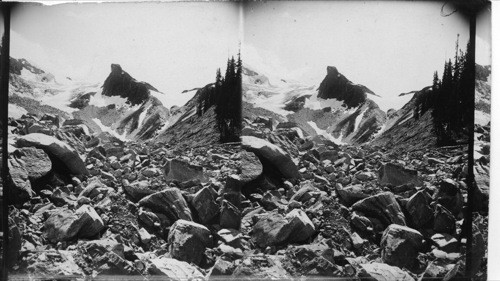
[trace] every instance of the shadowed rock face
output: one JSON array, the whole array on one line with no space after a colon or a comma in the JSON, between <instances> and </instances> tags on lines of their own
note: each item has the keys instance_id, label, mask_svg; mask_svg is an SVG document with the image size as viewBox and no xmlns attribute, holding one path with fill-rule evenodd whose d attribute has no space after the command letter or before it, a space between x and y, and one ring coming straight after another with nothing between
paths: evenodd
<instances>
[{"instance_id":1,"label":"shadowed rock face","mask_svg":"<svg viewBox=\"0 0 500 281\"><path fill-rule=\"evenodd\" d=\"M46 73L42 70L30 64L25 58L17 59L10 57L10 63L9 68L10 73L21 75L21 72L23 68L24 68L35 74L42 74Z\"/></svg>"},{"instance_id":2,"label":"shadowed rock face","mask_svg":"<svg viewBox=\"0 0 500 281\"><path fill-rule=\"evenodd\" d=\"M350 108L359 106L361 104L365 101L367 97L367 93L371 93L373 92L364 86L360 85L355 85L338 71L336 67L328 66L327 69L327 75L321 83L318 90L318 97L324 99L330 99L334 98L345 103Z\"/></svg>"},{"instance_id":3,"label":"shadowed rock face","mask_svg":"<svg viewBox=\"0 0 500 281\"><path fill-rule=\"evenodd\" d=\"M123 71L119 64L111 64L111 72L105 81L103 85L103 89L102 94L108 96L119 96L127 99L133 105L140 104L144 102L149 96L149 90L159 91L149 84L145 82L139 82L130 76L127 72Z\"/></svg>"}]
</instances>

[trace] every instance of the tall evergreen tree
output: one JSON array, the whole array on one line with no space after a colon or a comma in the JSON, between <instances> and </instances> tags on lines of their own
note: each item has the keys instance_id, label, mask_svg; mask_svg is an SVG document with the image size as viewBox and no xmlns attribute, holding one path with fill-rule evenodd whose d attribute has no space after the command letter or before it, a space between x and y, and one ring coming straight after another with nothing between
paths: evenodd
<instances>
[{"instance_id":1,"label":"tall evergreen tree","mask_svg":"<svg viewBox=\"0 0 500 281\"><path fill-rule=\"evenodd\" d=\"M469 82L475 80L470 78L475 73L474 68L470 63L472 54L469 51L469 43L465 55L459 48L457 35L454 63L449 59L445 64L441 82L438 78L437 72L434 73L433 79L432 88L427 97L429 101L429 107L425 107L425 97L423 104L424 108L421 113L428 109L432 109L435 130L438 137L438 143L444 145L453 144L455 141L464 137L466 132L467 116L470 116L472 110L474 110L474 102L470 94L474 85Z\"/></svg>"},{"instance_id":2,"label":"tall evergreen tree","mask_svg":"<svg viewBox=\"0 0 500 281\"><path fill-rule=\"evenodd\" d=\"M226 76L222 77L220 67L216 72L215 84L212 88L200 93L196 110L199 116L205 113L210 107L215 106L215 111L217 127L220 134L220 142L234 142L240 140L241 128L241 107L242 95L241 91L242 67L241 55L238 52L238 58L235 62L234 56L227 60Z\"/></svg>"}]
</instances>

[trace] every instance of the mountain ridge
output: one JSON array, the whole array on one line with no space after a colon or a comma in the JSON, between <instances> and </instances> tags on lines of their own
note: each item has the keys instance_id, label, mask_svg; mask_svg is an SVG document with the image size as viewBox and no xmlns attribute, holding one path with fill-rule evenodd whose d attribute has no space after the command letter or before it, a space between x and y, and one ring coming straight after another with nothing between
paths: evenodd
<instances>
[{"instance_id":1,"label":"mountain ridge","mask_svg":"<svg viewBox=\"0 0 500 281\"><path fill-rule=\"evenodd\" d=\"M343 75L333 66L328 66L326 75L318 87L288 83L283 80L277 85L272 85L267 77L261 74L255 69L245 69L244 74L243 88L245 101L253 105L252 110L259 107L279 114L289 121L297 124L306 134L311 136L322 135L337 143L351 143L360 144L369 141L377 132L385 121L386 115L368 95L379 96L365 86L353 83Z\"/></svg>"},{"instance_id":2,"label":"mountain ridge","mask_svg":"<svg viewBox=\"0 0 500 281\"><path fill-rule=\"evenodd\" d=\"M164 104L164 100L169 97L147 82L138 81L123 69L119 64L113 63L109 74L102 84L93 84L68 80L62 84L55 80L51 74L38 67L33 66L28 60L11 58L10 80L11 88L9 94L12 100L10 107L15 110L14 114L19 117L26 112L32 112L42 115L48 111L60 116L65 120L77 119L95 133L107 132L123 140L144 140L153 138L177 121L177 117L189 109L181 109L185 106L194 107L196 102L191 101L195 95L194 91L198 92L202 88L197 87L183 92L184 95L194 95L185 104L168 108ZM43 106L44 110L40 111L35 108Z\"/></svg>"}]
</instances>

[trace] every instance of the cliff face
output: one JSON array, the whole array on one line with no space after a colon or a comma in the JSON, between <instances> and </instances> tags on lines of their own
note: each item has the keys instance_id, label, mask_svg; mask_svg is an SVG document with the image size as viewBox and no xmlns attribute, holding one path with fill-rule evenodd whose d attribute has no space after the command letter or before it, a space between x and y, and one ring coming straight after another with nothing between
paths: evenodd
<instances>
[{"instance_id":1,"label":"cliff face","mask_svg":"<svg viewBox=\"0 0 500 281\"><path fill-rule=\"evenodd\" d=\"M131 105L135 105L143 103L150 95L149 91L153 90L158 92L159 91L149 84L145 82L139 82L130 76L127 72L123 71L119 64L111 64L111 72L105 81L102 87L103 89L102 94L106 96L119 96L127 99Z\"/></svg>"},{"instance_id":2,"label":"cliff face","mask_svg":"<svg viewBox=\"0 0 500 281\"><path fill-rule=\"evenodd\" d=\"M327 69L327 75L321 83L318 90L318 97L324 99L331 99L333 98L344 102L346 106L350 108L357 107L366 101L367 97L367 93L374 93L366 87L361 85L354 84L338 71L336 67L328 66Z\"/></svg>"}]
</instances>

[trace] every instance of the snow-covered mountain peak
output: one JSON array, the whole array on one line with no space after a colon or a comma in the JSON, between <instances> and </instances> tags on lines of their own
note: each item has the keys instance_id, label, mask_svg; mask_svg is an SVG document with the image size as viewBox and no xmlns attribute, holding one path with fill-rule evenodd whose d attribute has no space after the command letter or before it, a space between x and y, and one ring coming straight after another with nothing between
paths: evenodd
<instances>
[{"instance_id":1,"label":"snow-covered mountain peak","mask_svg":"<svg viewBox=\"0 0 500 281\"><path fill-rule=\"evenodd\" d=\"M319 86L306 85L299 83L291 83L284 79L279 79L280 84L272 84L267 75L263 75L259 70L249 67L243 71L243 93L244 101L252 105L262 115L260 108L269 111L269 116L274 118L274 114L278 114L289 121L294 122L307 134L311 136L321 135L338 144L345 143L362 143L370 140L374 134L378 132L385 121L385 113L381 111L376 102L368 98L368 93L375 98L381 98L365 86L352 83L333 66L326 66L326 75ZM249 116L258 115L249 113Z\"/></svg>"}]
</instances>

